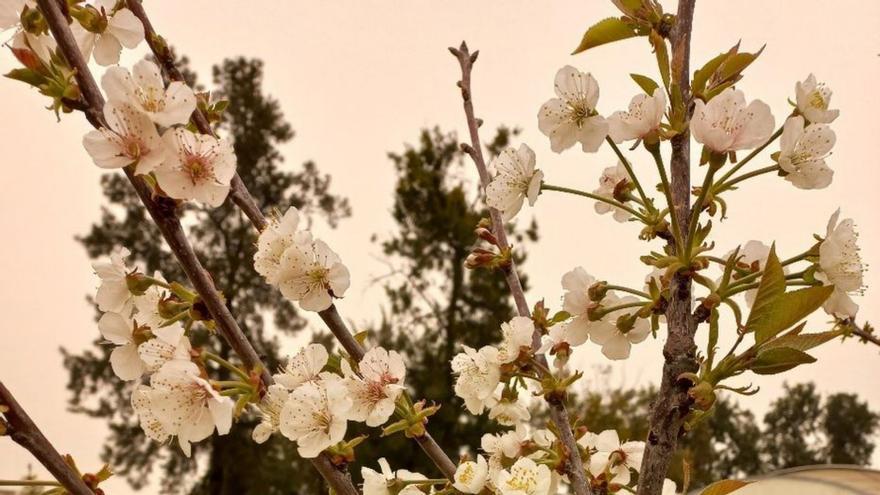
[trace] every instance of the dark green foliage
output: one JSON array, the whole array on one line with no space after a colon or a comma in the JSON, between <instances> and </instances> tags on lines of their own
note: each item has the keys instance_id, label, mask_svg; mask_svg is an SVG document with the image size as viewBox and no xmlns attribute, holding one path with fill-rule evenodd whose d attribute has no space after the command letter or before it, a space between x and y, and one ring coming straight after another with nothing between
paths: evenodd
<instances>
[{"instance_id":1,"label":"dark green foliage","mask_svg":"<svg viewBox=\"0 0 880 495\"><path fill-rule=\"evenodd\" d=\"M237 424L230 435L214 438L194 446L194 459L209 467L204 477L195 484L196 461L184 458L176 447L163 447L145 439L128 404L131 385L121 382L111 373L108 358L110 348L97 342L95 348L77 355L64 351L65 366L70 370L71 409L109 421L111 433L105 444L104 457L136 487L143 486L154 469L162 473L163 493L177 487L194 488L191 493L230 494L286 494L302 488L311 493L318 491L316 476L299 474L310 468L297 457L292 443L278 438L259 448L250 439L252 424ZM231 101L220 128L222 134L233 138L240 176L260 205L282 211L292 204L311 217L320 216L333 225L351 213L347 201L329 192L330 180L309 161L294 172L280 169L283 160L277 147L293 138L293 132L280 111L277 101L262 92L262 61L240 58L227 60L213 69L215 95ZM296 309L254 271L255 229L229 201L215 210L189 205L184 214L191 242L227 300L227 304L270 367L278 363L277 334L269 334L266 318L271 318L274 330L292 334L306 325ZM132 250L131 260L145 267L148 273L158 269L169 279L186 281L131 188L121 174L108 174L101 180L108 204L101 208L101 220L80 240L92 259L105 255L118 245ZM227 358L231 350L219 339L194 341L216 347L215 351Z\"/></svg>"}]
</instances>

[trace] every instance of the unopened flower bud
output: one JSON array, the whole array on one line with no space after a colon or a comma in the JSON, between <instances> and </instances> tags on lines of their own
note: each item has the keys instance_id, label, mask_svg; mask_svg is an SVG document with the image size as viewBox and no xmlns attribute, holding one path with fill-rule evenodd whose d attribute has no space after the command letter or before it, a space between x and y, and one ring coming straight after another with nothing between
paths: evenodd
<instances>
[{"instance_id":1,"label":"unopened flower bud","mask_svg":"<svg viewBox=\"0 0 880 495\"><path fill-rule=\"evenodd\" d=\"M481 226L478 226L474 231L477 237L493 245L498 246L498 240L492 233L489 229Z\"/></svg>"},{"instance_id":2,"label":"unopened flower bud","mask_svg":"<svg viewBox=\"0 0 880 495\"><path fill-rule=\"evenodd\" d=\"M590 300L598 302L604 299L608 291L607 286L607 282L603 281L599 281L591 285L588 289L588 295Z\"/></svg>"},{"instance_id":3,"label":"unopened flower bud","mask_svg":"<svg viewBox=\"0 0 880 495\"><path fill-rule=\"evenodd\" d=\"M703 411L707 411L712 407L716 400L716 395L713 386L708 382L700 382L688 390L688 395L694 402L695 409L696 408Z\"/></svg>"},{"instance_id":4,"label":"unopened flower bud","mask_svg":"<svg viewBox=\"0 0 880 495\"><path fill-rule=\"evenodd\" d=\"M153 279L139 272L135 271L126 275L126 283L129 291L136 296L142 296L153 284Z\"/></svg>"},{"instance_id":5,"label":"unopened flower bud","mask_svg":"<svg viewBox=\"0 0 880 495\"><path fill-rule=\"evenodd\" d=\"M92 5L83 5L71 8L70 12L71 16L77 20L84 29L92 33L101 34L107 29L108 21L106 14L100 11Z\"/></svg>"}]
</instances>

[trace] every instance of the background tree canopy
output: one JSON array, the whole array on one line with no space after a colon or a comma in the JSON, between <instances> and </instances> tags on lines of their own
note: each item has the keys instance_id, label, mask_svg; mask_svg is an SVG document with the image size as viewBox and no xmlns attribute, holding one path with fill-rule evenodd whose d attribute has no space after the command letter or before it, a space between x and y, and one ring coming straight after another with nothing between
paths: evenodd
<instances>
[{"instance_id":1,"label":"background tree canopy","mask_svg":"<svg viewBox=\"0 0 880 495\"><path fill-rule=\"evenodd\" d=\"M477 347L497 342L499 324L515 315L501 274L464 269L464 261L475 243L474 227L486 213L477 195L477 184L454 135L435 129L421 130L415 143L388 155L397 178L391 214L398 228L387 237L375 237L388 265L388 273L376 280L388 297L381 321L371 326L370 341L400 351L408 358L407 383L414 396L444 405L431 420L431 431L440 445L478 448L481 433L494 430L485 417L462 414L464 404L454 395L449 362L462 344ZM182 486L191 494L270 494L321 493L320 480L309 465L299 460L293 444L278 435L258 449L250 437L254 422L238 422L229 434L195 445L194 460L185 459L179 451L145 440L128 404L127 384L116 379L109 366L109 349L98 340L94 348L78 355L64 351L73 411L107 420L111 433L105 444L104 458L135 487L142 487L156 471L166 492ZM684 459L690 467L693 487L723 478L762 473L777 468L826 462L868 464L875 445L871 437L878 425L878 416L853 394L834 394L822 399L811 384L786 387L759 427L753 414L726 397L716 402L715 413L688 435L670 476L680 482ZM215 94L231 101L220 128L234 140L239 174L264 210L298 207L311 220L321 219L333 226L352 213L346 200L330 192L330 177L321 174L314 163L285 168L278 147L294 137L275 100L263 93L261 61L241 58L226 60L212 71ZM192 243L226 297L229 308L272 368L279 363L278 336L302 330L307 323L292 306L253 271L255 232L240 212L229 204L215 209L200 209L190 204L186 217ZM147 241L159 237L129 185L119 174L107 174L102 180L107 201L99 221L80 240L91 258L103 257L118 245L129 247L133 260L172 279L185 280L165 246ZM590 430L617 429L625 439L642 439L647 433L647 413L653 389L583 389L570 409ZM397 434L386 441L362 443L352 475L359 480L359 465L375 466L378 457L395 458L395 467L431 473L435 470L415 444ZM516 136L516 131L501 127L487 147L493 157ZM533 223L513 237L517 245L538 241L538 227ZM193 344L218 346L214 351L226 358L230 350L217 339L197 341ZM353 429L348 437L361 433L377 435L377 430ZM314 339L330 342L325 334L316 333Z\"/></svg>"}]
</instances>

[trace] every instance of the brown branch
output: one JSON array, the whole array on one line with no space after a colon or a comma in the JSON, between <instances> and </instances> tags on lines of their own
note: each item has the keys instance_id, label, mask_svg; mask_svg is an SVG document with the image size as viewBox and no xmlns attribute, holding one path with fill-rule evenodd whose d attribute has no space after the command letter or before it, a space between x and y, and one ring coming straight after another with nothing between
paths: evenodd
<instances>
[{"instance_id":1,"label":"brown branch","mask_svg":"<svg viewBox=\"0 0 880 495\"><path fill-rule=\"evenodd\" d=\"M272 378L256 351L233 317L213 283L210 275L204 268L187 240L176 211L176 202L166 198L153 198L150 187L126 168L126 175L189 279L205 304L218 327L218 331L237 354L247 368L260 371L265 384L272 384ZM66 19L55 0L38 0L38 4L60 49L69 63L76 71L75 76L87 106L85 112L91 122L97 126L104 122L102 112L104 100L73 37ZM346 472L335 467L325 455L309 460L338 494L356 495L357 491Z\"/></svg>"},{"instance_id":2,"label":"brown branch","mask_svg":"<svg viewBox=\"0 0 880 495\"><path fill-rule=\"evenodd\" d=\"M850 334L860 338L862 342L871 343L880 347L880 338L873 333L873 328L866 323L863 327L859 327L854 321L850 320L846 323L850 331Z\"/></svg>"},{"instance_id":3,"label":"brown branch","mask_svg":"<svg viewBox=\"0 0 880 495\"><path fill-rule=\"evenodd\" d=\"M158 35L142 5L141 0L126 0L127 6L144 25L146 40L152 52L170 80L185 82L183 76L177 67L173 54L163 38ZM365 353L363 348L350 332L338 312L334 305L318 314L348 354L359 362ZM247 216L258 231L262 231L268 224L259 207L237 173L232 181L230 194L234 202ZM427 455L447 478L452 479L457 468L428 432L422 436L415 438ZM193 114L192 121L202 134L215 135L206 117L198 108Z\"/></svg>"},{"instance_id":4,"label":"brown branch","mask_svg":"<svg viewBox=\"0 0 880 495\"><path fill-rule=\"evenodd\" d=\"M697 324L691 313L692 301L691 278L682 274L675 274L670 285L670 303L666 313L668 334L663 353L665 360L659 392L651 408L650 427L639 478L638 495L656 495L660 493L686 417L692 402L687 394L690 382L678 379L682 373L694 372L698 369L694 339ZM690 112L689 64L690 52L690 41L695 0L680 0L675 24L671 33L673 91L681 91L686 117ZM691 214L699 215L699 211L690 212L690 133L686 130L671 139L672 150L671 167L671 194L674 208L678 218L686 220L682 223L687 226ZM682 249L691 242L685 230L682 235L685 246L677 246Z\"/></svg>"},{"instance_id":5,"label":"brown branch","mask_svg":"<svg viewBox=\"0 0 880 495\"><path fill-rule=\"evenodd\" d=\"M0 406L6 406L0 412L0 421L6 429L6 433L11 439L31 453L52 475L67 491L74 495L94 495L94 491L84 482L80 474L70 465L64 459L43 434L5 385L0 380Z\"/></svg>"},{"instance_id":6,"label":"brown branch","mask_svg":"<svg viewBox=\"0 0 880 495\"><path fill-rule=\"evenodd\" d=\"M472 67L478 56L478 51L470 52L464 41L459 48L449 48L450 52L456 57L461 67L462 77L458 84L461 90L471 145L462 144L462 149L470 155L478 171L483 190L491 180L483 155L479 132L480 124L474 114L471 80ZM558 429L560 440L567 450L566 470L573 490L576 495L591 495L591 488L586 479L583 463L571 426L570 420L563 398L547 398L551 419ZM530 311L516 267L512 258L509 265L503 272L520 316L530 317ZM498 247L502 250L508 250L509 246L502 217L499 211L493 208L489 208L492 225L492 231L498 242ZM536 330L533 336L533 348L537 349L540 345L541 334ZM536 353L535 359L546 369L547 363L545 355Z\"/></svg>"}]
</instances>

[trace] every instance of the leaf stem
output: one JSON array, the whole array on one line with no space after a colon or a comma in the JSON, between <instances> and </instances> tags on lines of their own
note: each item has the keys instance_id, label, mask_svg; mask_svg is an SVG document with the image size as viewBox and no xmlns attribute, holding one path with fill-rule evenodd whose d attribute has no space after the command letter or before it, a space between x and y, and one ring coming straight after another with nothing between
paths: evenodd
<instances>
[{"instance_id":1,"label":"leaf stem","mask_svg":"<svg viewBox=\"0 0 880 495\"><path fill-rule=\"evenodd\" d=\"M719 183L724 183L733 175L738 171L774 141L782 135L784 127L783 125L763 144L756 148L740 161L730 168L731 169L724 174L719 181Z\"/></svg>"},{"instance_id":2,"label":"leaf stem","mask_svg":"<svg viewBox=\"0 0 880 495\"><path fill-rule=\"evenodd\" d=\"M674 239L676 246L676 252L681 252L681 248L683 243L680 219L678 217L673 201L670 184L663 159L660 150L659 146L648 148L653 157L661 179L663 191L667 204L670 215Z\"/></svg>"},{"instance_id":3,"label":"leaf stem","mask_svg":"<svg viewBox=\"0 0 880 495\"><path fill-rule=\"evenodd\" d=\"M611 147L627 171L641 198L643 203L648 211L653 211L653 207L652 203L647 196L643 188L634 172L631 164L623 154L619 148L610 137L606 137L606 141Z\"/></svg>"},{"instance_id":4,"label":"leaf stem","mask_svg":"<svg viewBox=\"0 0 880 495\"><path fill-rule=\"evenodd\" d=\"M718 194L732 188L736 184L745 180L765 174L780 170L780 166L776 164L752 171L731 179L726 182L718 182L713 187L713 193Z\"/></svg>"},{"instance_id":5,"label":"leaf stem","mask_svg":"<svg viewBox=\"0 0 880 495\"><path fill-rule=\"evenodd\" d=\"M222 367L230 371L240 377L247 382L252 378L247 373L230 362L215 354L209 351L203 351L202 354L203 359L213 361Z\"/></svg>"},{"instance_id":6,"label":"leaf stem","mask_svg":"<svg viewBox=\"0 0 880 495\"><path fill-rule=\"evenodd\" d=\"M615 290L632 294L650 300L651 296L647 293L639 290L623 286L609 284L605 286L608 290Z\"/></svg>"}]
</instances>

